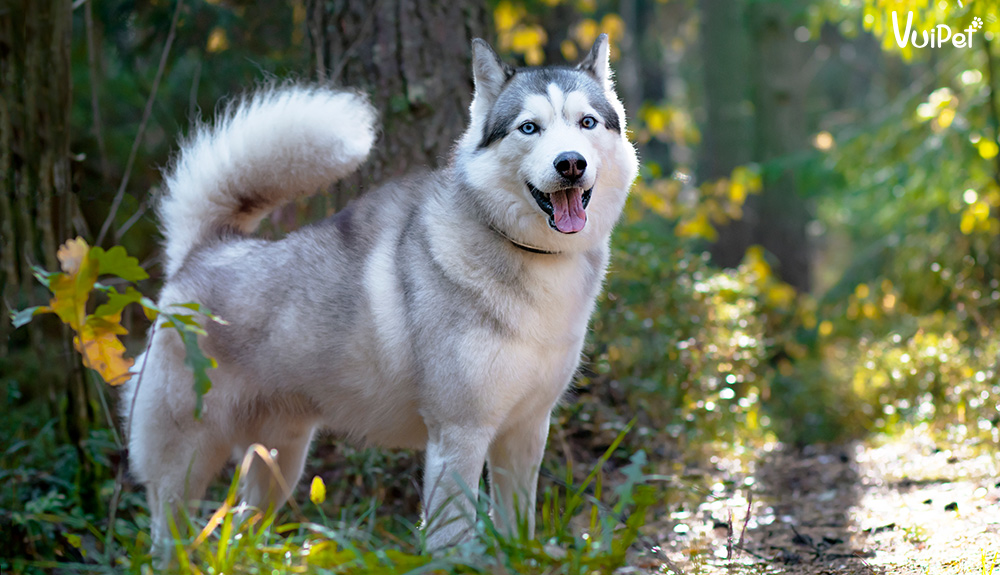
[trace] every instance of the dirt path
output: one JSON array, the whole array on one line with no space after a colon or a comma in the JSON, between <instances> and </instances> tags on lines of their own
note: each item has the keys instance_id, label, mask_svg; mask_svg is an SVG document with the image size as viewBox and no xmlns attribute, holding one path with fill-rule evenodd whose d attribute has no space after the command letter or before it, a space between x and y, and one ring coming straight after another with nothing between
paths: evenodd
<instances>
[{"instance_id":1,"label":"dirt path","mask_svg":"<svg viewBox=\"0 0 1000 575\"><path fill-rule=\"evenodd\" d=\"M957 574L1000 575L1000 452L986 443L967 440L955 433L947 439L934 441L926 430L906 433L899 438L792 452L779 449L766 450L744 463L717 459L710 470L712 498L695 509L677 511L650 524L646 533L662 547L660 553L640 553L629 571L640 573L671 572L660 558L665 554L683 574L790 573L806 575L847 574Z\"/></svg>"}]
</instances>

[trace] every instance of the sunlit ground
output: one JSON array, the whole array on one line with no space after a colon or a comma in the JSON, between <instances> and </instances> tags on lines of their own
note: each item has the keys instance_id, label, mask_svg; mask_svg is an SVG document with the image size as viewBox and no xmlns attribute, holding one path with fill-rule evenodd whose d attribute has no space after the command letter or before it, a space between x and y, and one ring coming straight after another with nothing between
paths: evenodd
<instances>
[{"instance_id":1,"label":"sunlit ground","mask_svg":"<svg viewBox=\"0 0 1000 575\"><path fill-rule=\"evenodd\" d=\"M891 437L880 436L863 443L785 451L774 445L763 446L751 460L733 458L710 461L699 483L708 486L711 494L702 504L655 519L647 528L670 560L685 573L833 573L968 574L987 575L1000 571L1000 455L982 440L968 435L964 426L957 425L940 434L923 425ZM661 553L645 548L632 563L641 572L670 572ZM693 483L678 489L696 490Z\"/></svg>"}]
</instances>

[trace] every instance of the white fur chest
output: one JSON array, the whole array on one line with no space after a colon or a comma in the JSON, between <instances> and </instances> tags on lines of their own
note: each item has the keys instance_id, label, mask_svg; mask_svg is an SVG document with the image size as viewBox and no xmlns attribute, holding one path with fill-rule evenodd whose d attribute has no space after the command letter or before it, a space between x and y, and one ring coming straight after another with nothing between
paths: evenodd
<instances>
[{"instance_id":1,"label":"white fur chest","mask_svg":"<svg viewBox=\"0 0 1000 575\"><path fill-rule=\"evenodd\" d=\"M560 259L554 262L538 262L528 266L525 286L528 290L526 297L509 303L505 314L513 332L509 337L496 341L494 366L500 366L492 371L497 389L498 411L548 409L557 401L571 381L577 367L603 269L594 269L583 256Z\"/></svg>"},{"instance_id":2,"label":"white fur chest","mask_svg":"<svg viewBox=\"0 0 1000 575\"><path fill-rule=\"evenodd\" d=\"M477 409L498 424L525 410L550 409L563 393L578 366L590 316L604 274L608 251L606 240L588 252L573 254L533 254L499 241L496 232L443 224L440 218L447 208L428 210L427 226L432 256L451 282L476 295L477 306L495 320L489 324L455 327L464 333L458 351L468 384L474 386Z\"/></svg>"},{"instance_id":3,"label":"white fur chest","mask_svg":"<svg viewBox=\"0 0 1000 575\"><path fill-rule=\"evenodd\" d=\"M527 266L526 282L527 298L512 310L518 315L515 325L519 336L543 347L558 347L568 344L572 346L582 341L593 305L593 298L603 270L592 269L584 256L548 256L542 255L535 258L559 258L551 262L543 261Z\"/></svg>"}]
</instances>

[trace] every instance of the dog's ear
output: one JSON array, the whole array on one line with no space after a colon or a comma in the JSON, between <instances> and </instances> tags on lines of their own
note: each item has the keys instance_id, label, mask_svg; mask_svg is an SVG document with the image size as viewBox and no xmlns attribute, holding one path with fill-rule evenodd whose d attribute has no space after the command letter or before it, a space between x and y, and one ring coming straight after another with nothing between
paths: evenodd
<instances>
[{"instance_id":1,"label":"dog's ear","mask_svg":"<svg viewBox=\"0 0 1000 575\"><path fill-rule=\"evenodd\" d=\"M475 99L483 98L489 102L493 102L498 96L504 84L514 73L513 68L504 63L488 43L480 38L475 38L472 43L472 50L473 70L475 86Z\"/></svg>"},{"instance_id":2,"label":"dog's ear","mask_svg":"<svg viewBox=\"0 0 1000 575\"><path fill-rule=\"evenodd\" d=\"M588 55L579 63L578 68L591 74L597 79L606 90L612 90L611 73L609 62L609 40L607 34L602 33L598 37Z\"/></svg>"}]
</instances>

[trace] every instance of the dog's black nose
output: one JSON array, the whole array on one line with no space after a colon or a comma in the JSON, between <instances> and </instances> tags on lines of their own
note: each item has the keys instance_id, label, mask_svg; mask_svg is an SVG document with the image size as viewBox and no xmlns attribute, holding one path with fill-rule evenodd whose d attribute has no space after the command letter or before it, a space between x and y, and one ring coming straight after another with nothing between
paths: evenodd
<instances>
[{"instance_id":1,"label":"dog's black nose","mask_svg":"<svg viewBox=\"0 0 1000 575\"><path fill-rule=\"evenodd\" d=\"M576 181L583 175L587 165L587 163L583 156L576 152L565 152L558 155L554 162L554 166L557 172L569 181Z\"/></svg>"}]
</instances>

